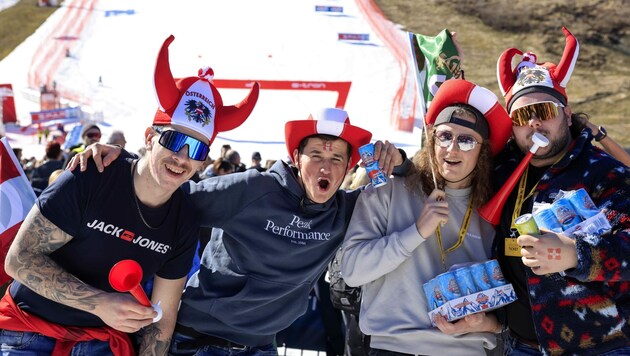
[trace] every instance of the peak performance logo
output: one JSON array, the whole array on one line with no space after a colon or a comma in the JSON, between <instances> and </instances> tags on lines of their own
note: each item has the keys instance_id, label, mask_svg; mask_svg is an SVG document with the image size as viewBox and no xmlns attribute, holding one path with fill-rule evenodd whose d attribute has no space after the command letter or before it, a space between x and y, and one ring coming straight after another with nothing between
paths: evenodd
<instances>
[{"instance_id":1,"label":"peak performance logo","mask_svg":"<svg viewBox=\"0 0 630 356\"><path fill-rule=\"evenodd\" d=\"M331 237L331 232L307 231L299 231L302 230L312 230L312 220L307 221L300 219L300 217L294 215L290 223L284 226L277 225L274 221L268 219L264 229L278 236L288 237L292 239L292 243L303 245L305 245L307 240L328 241Z\"/></svg>"},{"instance_id":2,"label":"peak performance logo","mask_svg":"<svg viewBox=\"0 0 630 356\"><path fill-rule=\"evenodd\" d=\"M91 223L86 224L87 227L132 243L144 248L152 250L158 253L165 254L172 248L168 245L154 241L140 235L136 237L134 232L120 228L112 224L107 224L103 221L95 220Z\"/></svg>"}]
</instances>

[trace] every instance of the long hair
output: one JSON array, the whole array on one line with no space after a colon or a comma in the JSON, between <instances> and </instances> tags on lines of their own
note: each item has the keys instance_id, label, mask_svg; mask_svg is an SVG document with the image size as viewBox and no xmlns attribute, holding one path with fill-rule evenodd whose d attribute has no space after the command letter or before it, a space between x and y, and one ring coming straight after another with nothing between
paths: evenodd
<instances>
[{"instance_id":1,"label":"long hair","mask_svg":"<svg viewBox=\"0 0 630 356\"><path fill-rule=\"evenodd\" d=\"M435 153L435 126L428 136L428 140L425 146L414 155L412 159L412 165L405 179L405 186L411 192L419 195L422 191L428 196L435 188L433 181L431 170L431 165L436 175L436 179L439 189L444 189L446 181L440 172ZM491 182L491 176L494 165L489 142L487 139L482 142L477 164L471 173L472 178L471 182L474 207L479 207L486 203L494 194Z\"/></svg>"}]
</instances>

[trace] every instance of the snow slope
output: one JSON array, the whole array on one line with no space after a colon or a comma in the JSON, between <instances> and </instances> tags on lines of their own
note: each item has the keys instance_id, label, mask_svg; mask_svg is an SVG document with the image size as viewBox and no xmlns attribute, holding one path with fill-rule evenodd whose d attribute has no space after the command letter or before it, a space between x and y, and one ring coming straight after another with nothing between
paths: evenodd
<instances>
[{"instance_id":1,"label":"snow slope","mask_svg":"<svg viewBox=\"0 0 630 356\"><path fill-rule=\"evenodd\" d=\"M134 151L141 147L144 128L150 124L157 105L151 84L156 54L164 39L171 33L176 37L170 48L171 69L175 77L193 76L201 66L213 67L216 80L240 80L307 81L312 88L323 88L326 82L351 82L345 106L353 123L372 131L375 139L389 139L413 155L420 141L420 131L409 133L395 130L389 125L395 96L400 90L405 74L400 59L392 52L392 39L383 36L383 29L394 25L382 19L370 0L301 0L236 0L214 1L192 0L167 1L131 0L67 0L37 31L0 63L0 83L13 83L19 122L23 124L30 122L29 112L40 110L34 86L49 78L73 99L82 102L84 111L100 113L109 126L103 129L105 134L116 128L125 130L129 150ZM258 103L249 119L240 128L221 134L212 145L211 156L216 157L222 144L229 143L240 152L243 162L248 163L252 151L260 151L264 159L285 159L284 124L287 120L304 119L318 108L335 106L338 99L337 92L321 90L270 90L263 86ZM247 89L218 88L226 105L235 104L245 97ZM30 136L13 144L23 146L39 157L44 149ZM338 39L339 33L369 34L369 41L343 41ZM344 7L342 13L315 12L316 5ZM381 30L373 28L375 23L380 24ZM404 36L401 30L392 36Z\"/></svg>"}]
</instances>

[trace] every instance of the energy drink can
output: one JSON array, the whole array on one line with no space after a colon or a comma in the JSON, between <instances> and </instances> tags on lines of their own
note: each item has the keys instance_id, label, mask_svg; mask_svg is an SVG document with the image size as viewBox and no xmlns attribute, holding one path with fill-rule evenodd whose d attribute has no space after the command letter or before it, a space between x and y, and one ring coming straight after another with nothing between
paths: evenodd
<instances>
[{"instance_id":1,"label":"energy drink can","mask_svg":"<svg viewBox=\"0 0 630 356\"><path fill-rule=\"evenodd\" d=\"M365 166L366 171L370 179L372 185L376 188L387 184L388 179L381 169L378 166L378 161L373 160L374 152L374 144L370 143L359 147L358 151Z\"/></svg>"},{"instance_id":2,"label":"energy drink can","mask_svg":"<svg viewBox=\"0 0 630 356\"><path fill-rule=\"evenodd\" d=\"M573 207L568 199L563 197L557 200L551 205L551 209L563 228L565 230L581 222L581 219Z\"/></svg>"},{"instance_id":3,"label":"energy drink can","mask_svg":"<svg viewBox=\"0 0 630 356\"><path fill-rule=\"evenodd\" d=\"M538 225L534 219L532 214L527 213L520 216L515 219L514 223L516 228L520 235L540 235L540 231Z\"/></svg>"},{"instance_id":4,"label":"energy drink can","mask_svg":"<svg viewBox=\"0 0 630 356\"><path fill-rule=\"evenodd\" d=\"M499 287L505 285L506 281L502 273L501 269L497 260L495 258L483 263L484 264L490 280L490 284L494 287Z\"/></svg>"},{"instance_id":5,"label":"energy drink can","mask_svg":"<svg viewBox=\"0 0 630 356\"><path fill-rule=\"evenodd\" d=\"M460 290L460 291L463 296L472 294L477 292L476 284L475 286L472 275L470 269L467 267L462 267L453 271L457 280Z\"/></svg>"},{"instance_id":6,"label":"energy drink can","mask_svg":"<svg viewBox=\"0 0 630 356\"><path fill-rule=\"evenodd\" d=\"M446 272L436 276L436 277L439 288L443 296L445 301L449 301L458 298L462 296L457 280L453 272Z\"/></svg>"},{"instance_id":7,"label":"energy drink can","mask_svg":"<svg viewBox=\"0 0 630 356\"><path fill-rule=\"evenodd\" d=\"M439 286L436 279L431 279L431 280L423 284L423 288L425 295L427 299L427 303L429 311L437 308L443 305L445 301Z\"/></svg>"},{"instance_id":8,"label":"energy drink can","mask_svg":"<svg viewBox=\"0 0 630 356\"><path fill-rule=\"evenodd\" d=\"M533 217L538 226L545 229L559 233L563 231L562 225L561 224L553 212L552 208L544 208L546 209L541 209L537 211L533 215Z\"/></svg>"},{"instance_id":9,"label":"energy drink can","mask_svg":"<svg viewBox=\"0 0 630 356\"><path fill-rule=\"evenodd\" d=\"M570 193L566 197L570 202L574 209L583 220L585 220L599 213L599 210L595 204L594 204L586 190L581 188Z\"/></svg>"},{"instance_id":10,"label":"energy drink can","mask_svg":"<svg viewBox=\"0 0 630 356\"><path fill-rule=\"evenodd\" d=\"M473 279L478 291L482 291L487 290L493 288L492 283L491 285L490 279L485 266L484 263L475 263L469 267L472 275Z\"/></svg>"}]
</instances>

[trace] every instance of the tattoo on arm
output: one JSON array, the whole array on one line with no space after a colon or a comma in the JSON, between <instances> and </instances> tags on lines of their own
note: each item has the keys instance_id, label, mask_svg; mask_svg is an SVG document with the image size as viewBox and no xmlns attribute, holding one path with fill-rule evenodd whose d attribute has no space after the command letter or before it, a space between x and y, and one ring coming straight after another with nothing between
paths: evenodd
<instances>
[{"instance_id":1,"label":"tattoo on arm","mask_svg":"<svg viewBox=\"0 0 630 356\"><path fill-rule=\"evenodd\" d=\"M139 352L139 355L167 355L168 350L170 345L171 339L162 340L158 338L162 335L162 331L159 327L159 323L155 323L143 328L140 332L142 336L142 339Z\"/></svg>"},{"instance_id":2,"label":"tattoo on arm","mask_svg":"<svg viewBox=\"0 0 630 356\"><path fill-rule=\"evenodd\" d=\"M34 207L24 221L24 228L20 230L14 241L8 257L15 279L39 294L56 302L86 311L94 310L102 291L86 284L60 267L48 255L55 251L70 241L73 237L65 233L42 215L38 208Z\"/></svg>"}]
</instances>

